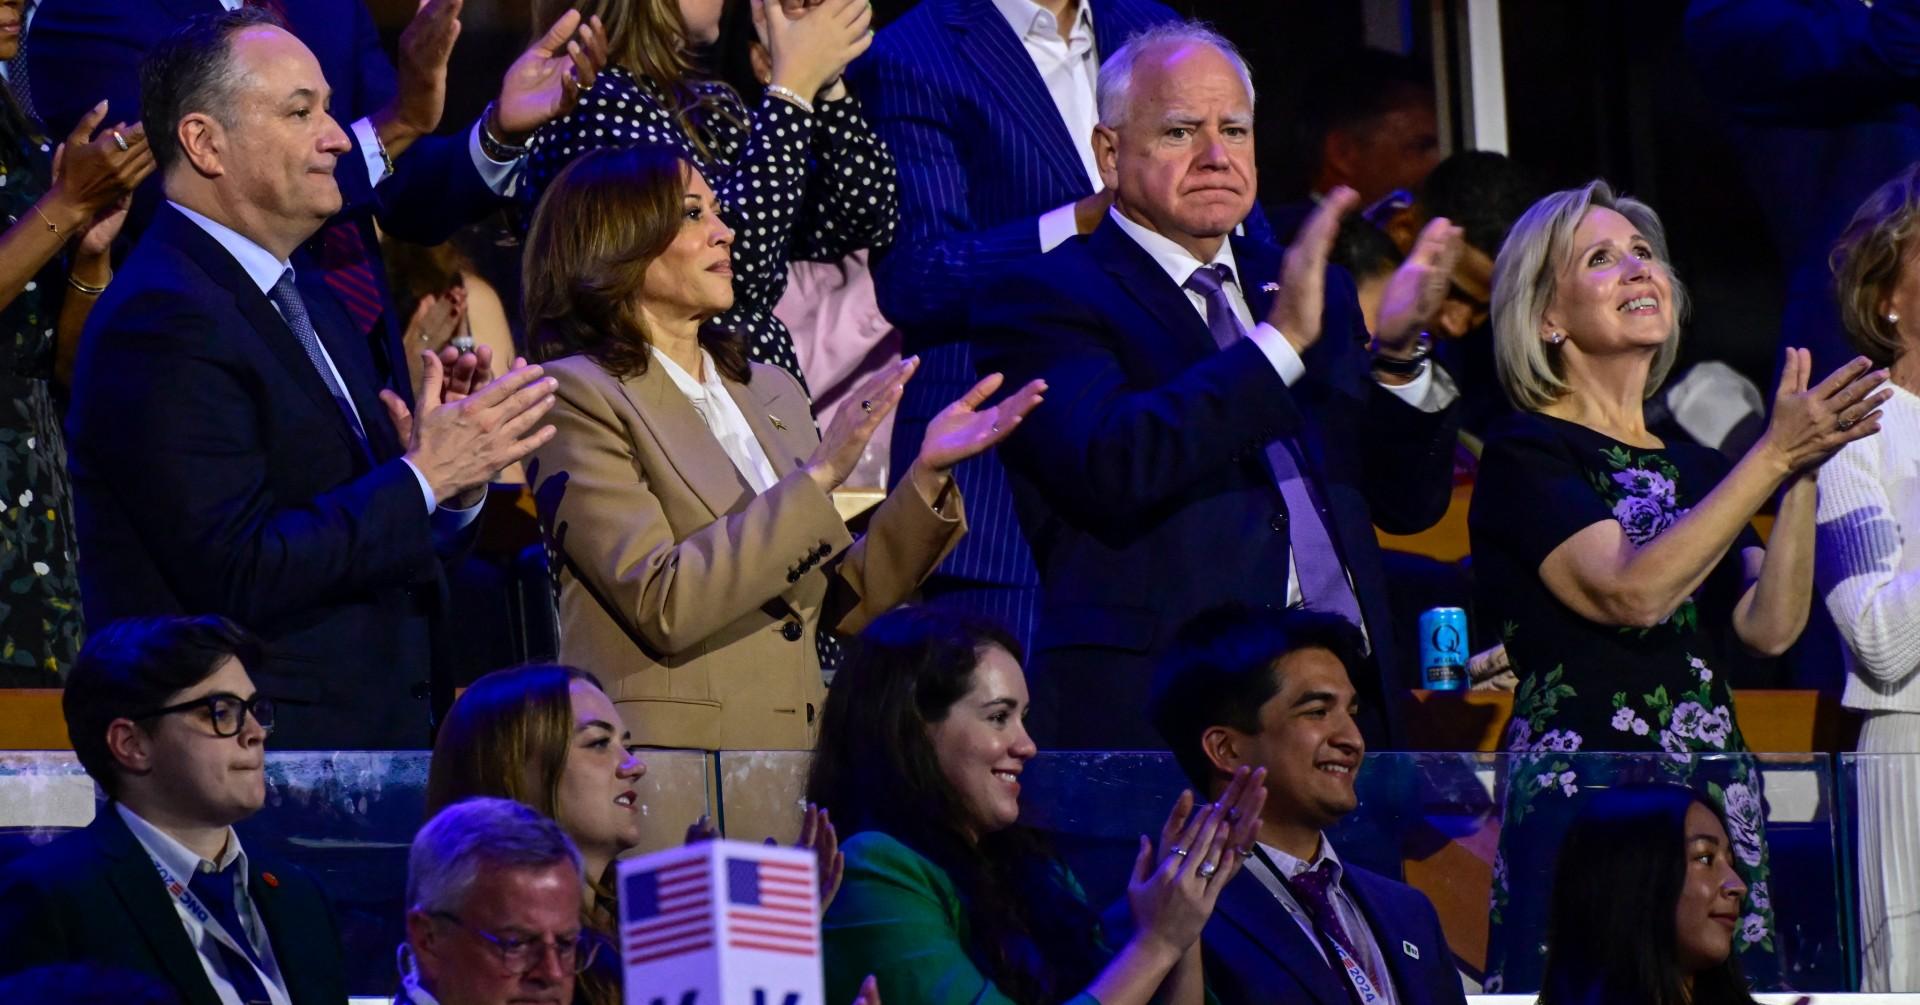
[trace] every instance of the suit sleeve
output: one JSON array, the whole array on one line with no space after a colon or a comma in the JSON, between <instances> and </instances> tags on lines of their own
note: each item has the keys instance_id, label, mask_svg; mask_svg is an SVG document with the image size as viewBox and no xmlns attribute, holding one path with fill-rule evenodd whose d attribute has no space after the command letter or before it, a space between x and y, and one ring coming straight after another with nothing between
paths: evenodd
<instances>
[{"instance_id":1,"label":"suit sleeve","mask_svg":"<svg viewBox=\"0 0 1920 1005\"><path fill-rule=\"evenodd\" d=\"M1834 3L1811 4L1800 0L1696 0L1686 13L1685 38L1701 83L1747 114L1763 120L1827 126L1847 108L1886 102L1920 100L1920 0L1880 0L1876 4Z\"/></svg>"},{"instance_id":2,"label":"suit sleeve","mask_svg":"<svg viewBox=\"0 0 1920 1005\"><path fill-rule=\"evenodd\" d=\"M105 124L138 121L142 116L137 72L147 44L137 18L118 10L118 0L71 0L56 4L42 3L31 25L31 42L26 49L30 82L35 108L50 139L63 141L82 115L102 99L110 101Z\"/></svg>"},{"instance_id":3,"label":"suit sleeve","mask_svg":"<svg viewBox=\"0 0 1920 1005\"><path fill-rule=\"evenodd\" d=\"M1326 296L1341 298L1352 321L1343 341L1324 335L1321 343L1345 357L1340 365L1357 374L1365 395L1360 444L1363 451L1363 488L1374 525L1391 534L1410 534L1425 530L1440 520L1451 502L1454 449L1463 412L1459 396L1437 411L1427 412L1382 385L1372 376L1370 359L1359 348L1369 338L1351 278L1343 269L1330 270Z\"/></svg>"},{"instance_id":4,"label":"suit sleeve","mask_svg":"<svg viewBox=\"0 0 1920 1005\"><path fill-rule=\"evenodd\" d=\"M1039 486L1056 511L1075 514L1077 519L1124 528L1196 484L1233 465L1262 463L1264 445L1299 430L1302 419L1284 382L1251 339L1209 354L1163 385L1144 391L1130 390L1113 344L1115 319L1098 312L1100 299L1124 295L1108 288L1077 296L1068 292L1071 278L1009 277L994 304L985 309L975 340L979 372L1003 371L1011 388L1040 377L1048 383L1047 399L1001 447L1002 458Z\"/></svg>"},{"instance_id":5,"label":"suit sleeve","mask_svg":"<svg viewBox=\"0 0 1920 1005\"><path fill-rule=\"evenodd\" d=\"M1007 264L1040 253L1038 218L1018 219L992 228L976 229L970 216L967 173L958 151L966 139L958 135L948 108L900 55L877 47L853 67L877 132L892 152L899 174L901 231L895 243L875 264L877 300L885 316L897 326L949 342L964 335L969 311L987 276Z\"/></svg>"},{"instance_id":6,"label":"suit sleeve","mask_svg":"<svg viewBox=\"0 0 1920 1005\"><path fill-rule=\"evenodd\" d=\"M179 597L194 609L223 613L245 624L258 624L372 588L413 582L429 575L435 560L426 508L412 471L398 458L329 491L300 502L276 498L270 479L269 454L290 445L267 443L256 413L286 388L262 389L258 371L232 356L231 341L254 336L229 330L234 320L207 314L194 290L153 288L96 315L87 335L74 397L94 406L77 410L74 443L110 488Z\"/></svg>"},{"instance_id":7,"label":"suit sleeve","mask_svg":"<svg viewBox=\"0 0 1920 1005\"><path fill-rule=\"evenodd\" d=\"M547 371L560 382L548 420L558 434L535 454L530 474L543 523L562 561L634 633L660 654L671 655L701 643L723 627L788 590L797 560L824 543L836 554L853 543L829 496L803 471L797 469L739 509L679 538L650 485L655 478L676 478L673 472L648 471L640 461L623 425L597 387L562 367Z\"/></svg>"}]
</instances>

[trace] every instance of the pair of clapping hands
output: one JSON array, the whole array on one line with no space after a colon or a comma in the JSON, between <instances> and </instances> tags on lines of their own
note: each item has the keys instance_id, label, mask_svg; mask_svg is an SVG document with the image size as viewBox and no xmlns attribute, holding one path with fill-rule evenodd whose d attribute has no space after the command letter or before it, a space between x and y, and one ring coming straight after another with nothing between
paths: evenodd
<instances>
[{"instance_id":1,"label":"pair of clapping hands","mask_svg":"<svg viewBox=\"0 0 1920 1005\"><path fill-rule=\"evenodd\" d=\"M1142 835L1127 894L1136 933L1159 940L1179 954L1197 942L1220 894L1254 851L1266 796L1266 768L1251 769L1238 767L1229 784L1217 800L1197 806L1193 791L1183 791L1176 800L1156 843Z\"/></svg>"}]
</instances>

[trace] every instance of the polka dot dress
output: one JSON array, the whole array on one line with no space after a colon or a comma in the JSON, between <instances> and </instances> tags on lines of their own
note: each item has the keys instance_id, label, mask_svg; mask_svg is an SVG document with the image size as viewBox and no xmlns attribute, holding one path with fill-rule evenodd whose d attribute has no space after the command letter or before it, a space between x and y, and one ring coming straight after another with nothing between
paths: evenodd
<instances>
[{"instance_id":1,"label":"polka dot dress","mask_svg":"<svg viewBox=\"0 0 1920 1005\"><path fill-rule=\"evenodd\" d=\"M751 359L784 368L805 384L788 330L771 312L784 291L790 260L835 260L859 249L887 245L893 238L897 220L896 172L890 153L874 134L853 97L816 102L813 115L769 94L750 113L732 88L713 82L696 84L704 142L697 147L669 110L659 89L618 66L602 72L571 114L544 125L530 141L527 193L533 202L575 157L598 148L660 143L680 150L700 171L719 197L724 218L736 233L733 249L736 304L719 319L745 338Z\"/></svg>"}]
</instances>

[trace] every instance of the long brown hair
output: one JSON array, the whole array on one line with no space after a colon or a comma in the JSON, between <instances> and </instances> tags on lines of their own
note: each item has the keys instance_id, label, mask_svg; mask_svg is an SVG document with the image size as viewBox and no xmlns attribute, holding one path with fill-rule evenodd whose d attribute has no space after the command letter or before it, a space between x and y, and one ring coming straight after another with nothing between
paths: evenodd
<instances>
[{"instance_id":1,"label":"long brown hair","mask_svg":"<svg viewBox=\"0 0 1920 1005\"><path fill-rule=\"evenodd\" d=\"M683 223L682 203L693 168L677 151L659 146L594 149L575 160L551 183L537 207L525 244L523 267L523 302L530 349L536 360L545 361L576 354L586 354L617 378L645 372L649 362L651 339L638 307L646 270L673 242ZM724 376L743 384L751 378L744 347L735 335L719 325L707 324L698 338Z\"/></svg>"},{"instance_id":2,"label":"long brown hair","mask_svg":"<svg viewBox=\"0 0 1920 1005\"><path fill-rule=\"evenodd\" d=\"M670 115L702 157L711 157L712 139L709 123L719 118L738 128L749 127L750 117L736 92L723 83L709 80L695 59L678 0L533 0L533 31L537 36L569 9L578 9L583 18L600 16L608 47L608 61L654 87Z\"/></svg>"}]
</instances>

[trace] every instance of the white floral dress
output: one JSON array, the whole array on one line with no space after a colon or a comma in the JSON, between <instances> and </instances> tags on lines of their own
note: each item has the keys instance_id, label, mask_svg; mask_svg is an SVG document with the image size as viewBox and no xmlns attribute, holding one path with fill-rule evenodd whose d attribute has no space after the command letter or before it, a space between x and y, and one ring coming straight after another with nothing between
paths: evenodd
<instances>
[{"instance_id":1,"label":"white floral dress","mask_svg":"<svg viewBox=\"0 0 1920 1005\"><path fill-rule=\"evenodd\" d=\"M1495 870L1487 975L1489 992L1524 993L1539 987L1549 882L1560 838L1573 816L1583 788L1663 779L1689 785L1720 804L1728 820L1736 867L1751 889L1735 943L1747 976L1763 989L1779 979L1758 772L1744 755L1698 760L1694 755L1746 753L1727 681L1716 669L1732 639L1731 613L1743 589L1740 552L1761 542L1746 529L1699 590L1658 626L1644 629L1595 624L1558 602L1540 581L1538 566L1561 542L1594 523L1614 519L1635 544L1644 544L1670 527L1725 476L1730 465L1713 450L1683 443L1652 451L1624 444L1577 424L1539 414L1511 416L1488 437L1470 511L1476 617L1497 630L1520 681L1504 746L1520 756L1510 761L1500 851ZM1609 752L1670 754L1623 763Z\"/></svg>"}]
</instances>

